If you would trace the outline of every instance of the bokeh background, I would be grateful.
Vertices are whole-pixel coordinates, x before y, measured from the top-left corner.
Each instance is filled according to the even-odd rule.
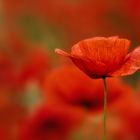
[[[131,44],[130,51],[140,44],[140,0],[51,0],[1,0],[0,3],[0,140],[102,140],[102,134],[103,94],[103,85],[101,80],[92,80],[80,71],[67,59],[57,56],[54,52],[54,48],[60,48],[69,51],[74,44],[83,39],[98,36],[118,36],[131,40]],[[140,140],[140,87],[140,73],[139,71],[132,75],[117,80],[107,81],[110,85],[108,98],[109,102],[107,130],[108,134],[108,140]]]

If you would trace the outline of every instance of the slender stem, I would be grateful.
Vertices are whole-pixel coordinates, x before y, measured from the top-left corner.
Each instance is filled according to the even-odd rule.
[[[106,126],[107,112],[107,89],[106,78],[103,78],[104,86],[104,110],[103,123],[103,140],[107,140],[106,131]]]

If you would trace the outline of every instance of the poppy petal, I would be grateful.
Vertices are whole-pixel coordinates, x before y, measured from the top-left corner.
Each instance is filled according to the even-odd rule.
[[[101,77],[104,72],[105,72],[105,65],[101,63],[98,63],[98,66],[97,63],[98,62],[92,62],[92,63],[88,60],[72,56],[70,58],[77,67],[81,70],[87,74],[91,77],[96,79],[97,78]],[[94,73],[93,71],[94,68]]]
[[[55,53],[56,53],[63,56],[70,57],[70,56],[71,55],[66,52],[60,49],[55,49]]]
[[[94,62],[98,67],[99,61],[101,65],[102,64],[106,65],[106,68],[104,68],[104,72],[105,70],[108,74],[109,73],[116,70],[121,66],[124,59],[128,52],[128,49],[130,45],[130,41],[126,39],[119,39],[119,38],[115,36],[113,37],[106,38],[104,37],[96,37],[88,39],[81,41],[72,47],[72,50],[71,55],[75,57],[79,57],[84,60],[85,59],[91,61],[92,63]]]
[[[82,56],[80,59],[80,57],[69,54],[68,53],[63,51],[64,50],[59,49],[55,49],[55,53],[56,53],[63,56],[69,57],[77,67],[80,67],[78,68],[86,73],[88,73],[89,76],[95,78],[97,78],[101,76],[100,72],[101,73],[105,72],[104,71],[104,67],[103,69],[104,65],[104,64],[101,63],[99,66],[99,63],[97,68],[96,64],[97,62],[95,63],[91,62],[93,63],[88,62],[90,61],[82,58]],[[94,71],[96,71],[96,73],[93,73],[92,70],[94,66]],[[98,72],[99,74],[97,74]]]
[[[114,58],[117,62],[119,61],[120,63],[120,60],[124,59],[124,58],[128,51],[128,49],[130,45],[130,41],[126,39],[119,39],[116,37],[111,37],[107,38],[101,37],[93,37],[95,38],[86,39],[82,41],[81,41],[72,47],[72,55],[81,57],[81,56],[92,60],[101,61],[103,63],[110,62],[107,60],[113,61],[114,64]],[[116,59],[117,56],[117,61]]]
[[[140,46],[138,47],[133,51],[127,55],[127,61],[123,64],[121,68],[114,72],[109,74],[111,76],[123,76],[130,75],[134,73],[138,70],[140,69]]]

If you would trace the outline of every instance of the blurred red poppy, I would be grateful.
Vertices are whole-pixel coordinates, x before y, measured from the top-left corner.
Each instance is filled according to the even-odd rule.
[[[140,47],[136,48],[133,52],[129,53],[128,54],[128,50],[130,43],[130,41],[126,39],[121,39],[117,37],[111,37],[107,38],[103,37],[96,37],[92,38],[81,41],[72,47],[71,55],[59,49],[54,50],[56,53],[70,58],[75,64],[78,67],[83,71],[89,76],[92,78],[99,78],[108,77],[121,76],[133,74],[135,72],[139,69],[140,69]]]
[[[101,79],[95,80],[91,79],[77,68],[71,65],[66,65],[59,67],[54,70],[47,75],[45,82],[44,93],[49,102],[59,102],[59,104],[64,104],[79,108],[86,109],[90,112],[94,112],[102,109],[103,108],[104,96],[104,91],[103,84]],[[131,89],[128,85],[124,84],[121,80],[117,79],[107,79],[108,85],[107,84],[108,92],[108,105],[112,103],[113,102],[117,101],[121,98],[125,96],[129,96]]]
[[[59,107],[55,105],[44,105],[46,106],[42,106],[35,111],[23,125],[23,127],[21,127],[21,131],[20,140],[66,140],[73,130],[77,128],[79,124],[79,121],[81,124],[81,118],[80,114],[76,111],[72,110],[69,110],[69,108],[61,107]]]
[[[123,101],[116,103],[118,104],[113,105],[111,111],[110,109],[111,114],[115,113],[115,115],[121,118],[129,130],[130,132],[126,135],[132,136],[136,139],[134,140],[139,140],[140,138],[140,98],[138,97],[134,94],[134,96],[130,96],[130,98],[125,99],[125,97]]]
[[[107,131],[107,135],[108,133],[107,138],[110,140],[121,140],[119,139],[127,140],[131,139],[132,140],[138,140],[133,138],[135,138],[131,131],[129,126],[126,124],[125,120],[123,120],[121,116],[113,115],[111,115],[108,113]],[[92,134],[94,134],[93,137],[95,134],[98,139],[102,139],[102,121],[101,119],[97,122],[96,123],[96,128],[93,132],[92,130]]]
[[[38,82],[42,82],[43,80],[43,78],[49,68],[48,54],[45,48],[40,44],[35,43],[27,41],[21,34],[15,30],[14,32],[11,28],[10,31],[6,34],[1,42],[0,42],[2,46],[1,50],[0,62],[1,66],[0,64],[1,69],[0,72],[1,80],[7,80],[8,79],[10,84],[16,88],[20,89],[20,88],[25,86],[26,83],[31,80],[35,80]],[[4,83],[3,81],[0,83]],[[6,85],[8,83],[7,81]]]
[[[46,74],[49,68],[48,54],[47,54],[45,49],[41,48],[41,45],[34,45],[34,50],[29,50],[23,61],[23,63],[20,68],[20,72],[19,73],[17,82],[22,85],[23,83],[23,85],[30,80],[35,80],[39,82],[39,83],[43,82],[44,78],[44,77]]]
[[[129,94],[129,96],[126,96],[126,95],[115,102],[112,102],[115,104],[111,104],[110,108],[108,108],[107,123],[107,138],[111,140],[122,140],[120,139],[127,140],[131,139],[134,140],[139,140],[140,138],[140,108],[139,99],[136,99],[135,94],[136,93],[132,90],[129,91],[135,93],[133,94]],[[89,133],[91,138],[91,133],[93,137],[97,139],[102,139],[103,132],[102,131],[103,127],[102,122],[102,116],[97,115],[99,116],[94,116],[95,119],[93,121],[93,117],[87,121],[86,120],[86,124],[83,130],[83,134],[85,134],[85,140],[88,137]]]
[[[19,93],[27,93],[25,92],[24,92],[28,82],[35,81],[39,83],[39,84],[45,79],[43,79],[49,67],[48,58],[48,54],[41,44],[36,44],[32,42],[32,43],[26,40],[21,35],[16,29],[14,30],[7,28],[10,30],[4,34],[2,39],[1,37],[0,40],[0,47],[1,45],[0,52],[0,132],[0,139],[5,140],[16,139],[17,134],[14,129],[17,129],[17,125],[21,123],[27,112],[27,105],[25,108],[25,96],[21,94],[19,96]]]

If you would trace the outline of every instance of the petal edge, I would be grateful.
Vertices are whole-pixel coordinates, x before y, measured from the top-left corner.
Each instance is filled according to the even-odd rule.
[[[138,70],[140,69],[140,46],[139,46],[130,53],[125,57],[128,57],[127,61],[123,64],[121,68],[116,71],[109,74],[109,76],[114,76],[112,77],[117,76],[123,76],[130,75],[134,73]]]
[[[56,54],[68,57],[71,55],[66,52],[60,49],[55,49],[55,52]]]

